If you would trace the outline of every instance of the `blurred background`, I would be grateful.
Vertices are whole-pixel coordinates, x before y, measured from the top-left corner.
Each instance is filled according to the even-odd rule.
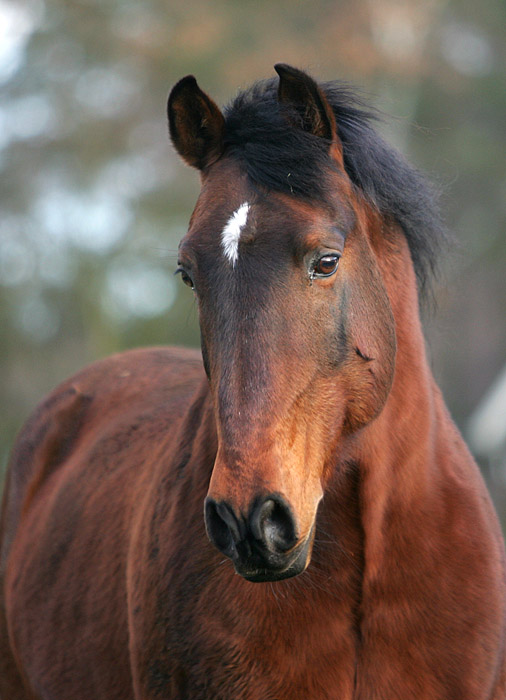
[[[318,79],[340,78],[361,86],[374,106],[393,116],[381,126],[384,136],[437,182],[448,227],[455,233],[456,245],[443,263],[443,274],[436,288],[436,307],[425,319],[432,366],[456,421],[482,466],[503,520],[506,524],[506,87],[505,37],[506,5],[500,0],[241,0],[0,0],[0,336],[0,480],[17,430],[44,394],[81,366],[110,353],[144,344],[198,344],[197,320],[191,292],[173,277],[176,250],[198,193],[198,175],[180,163],[168,142],[165,111],[167,92],[178,78],[194,72],[203,88],[221,105],[254,80],[274,75],[273,63],[284,62],[309,70]]]

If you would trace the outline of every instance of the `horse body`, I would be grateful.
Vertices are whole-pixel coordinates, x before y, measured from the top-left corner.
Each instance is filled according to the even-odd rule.
[[[5,595],[14,637],[19,639],[13,648],[14,656],[19,643],[18,665],[25,670],[35,697],[104,697],[132,697],[128,652],[128,618],[126,604],[126,570],[131,527],[136,503],[143,492],[143,480],[150,477],[148,445],[155,436],[173,431],[178,409],[172,402],[182,400],[193,388],[194,376],[202,373],[201,363],[190,357],[182,364],[181,351],[133,352],[107,360],[85,371],[53,393],[40,407],[21,434],[6,489],[3,517],[3,568],[8,553],[14,561],[18,550],[23,564],[13,580],[6,579]],[[2,669],[0,687],[7,698],[25,698],[20,686],[2,686],[12,674],[16,679],[15,667]],[[58,630],[58,651],[48,641],[52,629]],[[4,663],[9,658],[7,638],[1,638]]]
[[[180,252],[183,278],[197,289],[206,375],[196,352],[158,349],[129,352],[95,364],[59,388],[44,402],[19,437],[11,464],[2,521],[4,596],[0,610],[0,693],[2,700],[64,699],[215,700],[502,700],[506,694],[504,550],[500,530],[481,476],[452,422],[428,367],[419,319],[413,251],[401,226],[362,197],[347,179],[333,115],[321,90],[303,73],[279,66],[282,116],[321,141],[335,165],[322,172],[322,196],[311,203],[297,196],[297,178],[282,192],[255,185],[237,158],[219,156],[233,150],[231,131],[224,138],[222,114],[192,80],[183,81],[172,91],[170,116],[173,142],[186,160],[203,171],[202,192]]]

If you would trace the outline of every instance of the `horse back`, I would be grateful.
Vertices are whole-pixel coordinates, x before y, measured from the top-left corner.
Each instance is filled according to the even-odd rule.
[[[89,366],[59,386],[41,402],[22,429],[15,443],[7,472],[3,497],[0,546],[2,570],[20,517],[51,476],[65,468],[78,446],[88,439],[102,444],[101,439],[107,440],[107,435],[117,431],[119,423],[123,422],[128,428],[123,435],[115,436],[115,455],[132,446],[134,436],[143,422],[152,433],[173,425],[183,410],[184,398],[193,391],[202,374],[202,360],[199,352],[187,349],[169,348],[153,348],[136,350],[115,355]],[[98,475],[108,467],[107,459],[93,462],[93,469]],[[133,425],[129,422],[136,414],[139,419]]]
[[[129,678],[128,643],[124,582],[129,525],[154,459],[154,444],[163,449],[177,433],[177,426],[203,376],[201,354],[193,350],[154,348],[118,354],[88,367],[53,391],[38,407],[18,436],[9,467],[3,501],[0,537],[2,599],[0,603],[0,677],[0,698],[25,698],[17,667],[22,667],[30,678],[40,678],[42,697],[44,687],[55,687],[56,676],[64,677],[67,666],[64,658],[59,664],[45,657],[52,653],[44,640],[57,623],[60,629],[61,653],[69,659],[86,648],[90,649],[90,664],[99,665],[104,697],[129,697],[127,686],[118,687],[118,679]],[[92,673],[79,680],[80,687],[95,687]],[[83,575],[84,567],[93,567],[94,577],[92,584]],[[38,671],[37,664],[55,678],[45,679]],[[27,624],[26,616],[35,616],[38,622]],[[124,649],[124,658],[117,659],[117,649]]]

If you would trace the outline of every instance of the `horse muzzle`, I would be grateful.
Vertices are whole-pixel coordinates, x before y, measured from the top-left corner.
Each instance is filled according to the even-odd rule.
[[[250,581],[258,582],[275,581],[298,575],[306,568],[313,539],[312,533],[300,543],[295,519],[289,505],[280,494],[268,494],[254,500],[246,517],[238,516],[227,501],[217,501],[210,497],[205,500],[205,521],[208,537],[218,550],[231,559],[237,573]]]

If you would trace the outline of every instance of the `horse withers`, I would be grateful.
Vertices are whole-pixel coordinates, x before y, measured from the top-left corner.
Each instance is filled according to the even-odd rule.
[[[178,273],[196,295],[203,351],[157,348],[132,351],[95,363],[59,387],[39,407],[19,435],[10,463],[2,513],[0,637],[0,697],[4,700],[500,700],[506,697],[504,548],[499,526],[480,473],[450,418],[428,366],[419,318],[419,301],[439,256],[443,235],[433,198],[422,177],[376,135],[370,112],[340,83],[318,84],[302,71],[280,64],[277,79],[265,81],[240,94],[223,113],[189,75],[174,87],[169,100],[170,133],[178,154],[201,172],[202,190],[179,251]]]

